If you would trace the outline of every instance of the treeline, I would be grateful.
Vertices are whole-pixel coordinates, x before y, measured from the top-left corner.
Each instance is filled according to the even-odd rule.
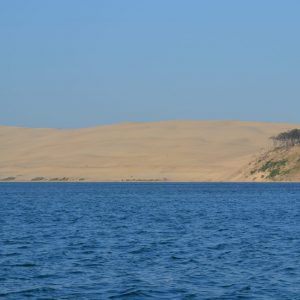
[[[271,137],[271,139],[273,142],[274,147],[289,147],[294,146],[300,144],[300,129],[294,129],[284,132],[281,133],[275,136]]]

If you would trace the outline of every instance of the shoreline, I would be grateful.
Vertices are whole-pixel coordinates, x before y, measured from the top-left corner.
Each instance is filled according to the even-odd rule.
[[[76,180],[72,181],[71,180],[67,181],[4,181],[0,180],[0,184],[3,183],[31,183],[35,184],[44,183],[83,183],[81,184],[88,183],[101,183],[99,184],[110,183],[122,184],[133,183],[141,184],[145,183],[154,184],[158,183],[165,184],[194,184],[192,183],[199,184],[219,184],[217,183],[232,184],[230,183],[237,184],[242,183],[249,184],[258,184],[265,183],[263,184],[284,183],[300,183],[300,181],[156,181],[152,180],[126,181],[74,181]]]

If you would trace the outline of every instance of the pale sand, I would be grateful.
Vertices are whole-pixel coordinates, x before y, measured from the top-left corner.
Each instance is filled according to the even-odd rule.
[[[65,177],[75,181],[82,177],[87,181],[153,180],[184,181],[226,181],[243,180],[239,172],[256,154],[265,149],[270,145],[269,137],[285,130],[300,127],[294,124],[229,121],[166,121],[149,123],[128,123],[82,129],[40,129],[9,127],[5,126],[0,127],[0,179],[11,177],[16,177],[16,181],[29,181],[36,177],[55,178]]]

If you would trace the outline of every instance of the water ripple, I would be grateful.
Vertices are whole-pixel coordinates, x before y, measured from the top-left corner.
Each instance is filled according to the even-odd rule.
[[[0,183],[0,298],[17,300],[28,299],[189,299],[283,299],[300,300],[300,184],[180,184],[157,183],[149,184],[136,183],[108,184],[68,183],[14,184]]]

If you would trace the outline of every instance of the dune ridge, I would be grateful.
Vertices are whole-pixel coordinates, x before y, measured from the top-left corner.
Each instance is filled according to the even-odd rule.
[[[4,126],[0,126],[0,180],[5,181],[171,181],[248,181],[246,177],[241,176],[240,170],[250,162],[256,156],[270,147],[269,137],[283,131],[295,128],[300,126],[295,124],[233,121],[163,121],[159,122],[129,123],[99,126],[94,128],[70,129],[28,128]]]

